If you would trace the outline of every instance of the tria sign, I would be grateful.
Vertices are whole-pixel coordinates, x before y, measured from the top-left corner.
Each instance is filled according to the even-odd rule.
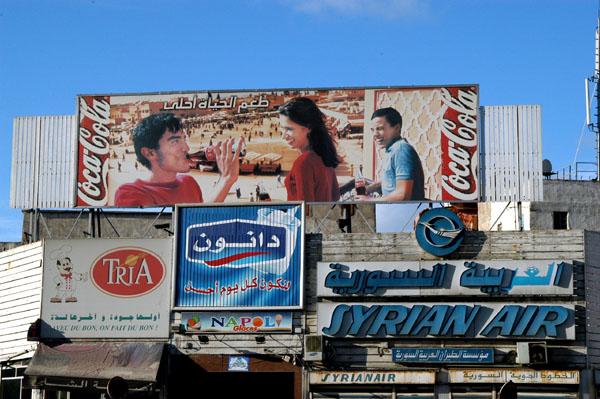
[[[45,240],[44,245],[41,317],[41,337],[51,339],[141,339],[164,339],[169,337],[171,272],[173,238],[163,239],[95,239]]]
[[[156,289],[165,279],[166,266],[160,257],[146,249],[135,247],[120,247],[102,254],[92,262],[90,275],[93,283],[100,290],[109,295],[128,297],[144,295]]]

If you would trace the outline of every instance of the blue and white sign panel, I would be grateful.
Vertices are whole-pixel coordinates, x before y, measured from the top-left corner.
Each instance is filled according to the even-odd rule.
[[[468,348],[394,348],[392,351],[392,357],[394,362],[409,363],[407,362],[418,363],[475,363],[479,364],[484,363],[493,363],[494,356],[494,352],[492,348],[484,348],[480,349]]]
[[[546,260],[476,260],[412,261],[384,262],[317,262],[317,295],[322,297],[369,296],[443,296],[453,295],[484,296],[543,295],[573,295],[573,263],[558,259]]]
[[[289,203],[264,206],[208,206],[198,207],[180,206],[176,207],[177,233],[177,267],[175,297],[175,308],[230,309],[276,308],[298,308],[302,307],[303,207],[301,203]]]
[[[409,303],[387,302],[381,303],[369,302],[361,303],[355,302],[345,303],[317,302],[317,332],[324,335],[342,338],[374,338],[393,337],[416,338],[456,338],[465,339],[476,338],[546,340],[555,339],[575,340],[575,309],[572,303],[488,303],[484,304],[462,303]]]

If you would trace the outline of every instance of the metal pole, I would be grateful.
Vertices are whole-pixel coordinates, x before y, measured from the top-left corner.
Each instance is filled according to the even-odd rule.
[[[596,84],[596,117],[597,119],[596,124],[597,144],[596,142],[597,150],[597,157],[596,161],[597,167],[597,174],[596,181],[600,181],[600,91]],[[594,71],[596,82],[600,79],[600,14],[598,17],[598,23],[596,31],[595,50],[595,71]]]

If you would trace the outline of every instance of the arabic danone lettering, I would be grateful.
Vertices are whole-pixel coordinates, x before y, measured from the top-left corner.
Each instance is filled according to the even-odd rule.
[[[274,281],[263,278],[255,277],[250,280],[246,278],[242,284],[236,282],[234,285],[222,284],[217,279],[215,282],[213,287],[208,287],[202,288],[198,287],[194,287],[192,281],[188,281],[184,288],[185,293],[192,293],[204,295],[212,295],[227,296],[247,292],[245,291],[257,289],[261,291],[271,291],[276,289],[286,291],[290,290],[291,282],[287,281],[282,278],[278,278]]]
[[[92,263],[90,274],[92,281],[97,288],[108,295],[123,297],[134,297],[144,295],[153,291],[161,285],[166,275],[166,265],[160,257],[147,249],[135,247],[124,247],[107,251],[96,258]]]
[[[287,255],[295,251],[297,236],[297,229],[300,225],[300,221],[294,217],[287,216],[288,224],[274,223],[267,220],[254,220],[232,219],[193,225],[186,229],[186,257],[189,261],[203,264],[211,268],[223,267],[236,268],[252,267],[262,272],[280,275],[284,273],[290,265]]]
[[[329,324],[320,325],[320,331],[327,335],[339,337],[348,336],[417,336],[450,337],[478,336],[491,338],[496,337],[532,337],[573,339],[573,309],[567,306],[549,305],[505,305],[493,312],[481,305],[471,305],[458,304],[454,305],[438,304],[433,305],[363,304],[351,305],[347,304],[331,305],[317,305],[322,308],[328,306],[333,308],[328,318]],[[319,310],[319,319],[325,317],[324,311]]]
[[[456,88],[441,88],[443,118],[441,122],[442,138],[442,186],[444,191],[443,200],[477,200],[478,194],[477,159],[478,154],[477,147],[478,142],[477,133],[477,106],[478,96],[476,87],[466,89]]]
[[[110,97],[79,97],[79,140],[78,153],[77,206],[105,206],[108,200],[107,183],[109,153]]]

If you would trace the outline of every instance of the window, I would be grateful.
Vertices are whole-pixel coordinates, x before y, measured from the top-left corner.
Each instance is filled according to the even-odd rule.
[[[568,229],[568,212],[553,212],[553,228],[556,229]]]

